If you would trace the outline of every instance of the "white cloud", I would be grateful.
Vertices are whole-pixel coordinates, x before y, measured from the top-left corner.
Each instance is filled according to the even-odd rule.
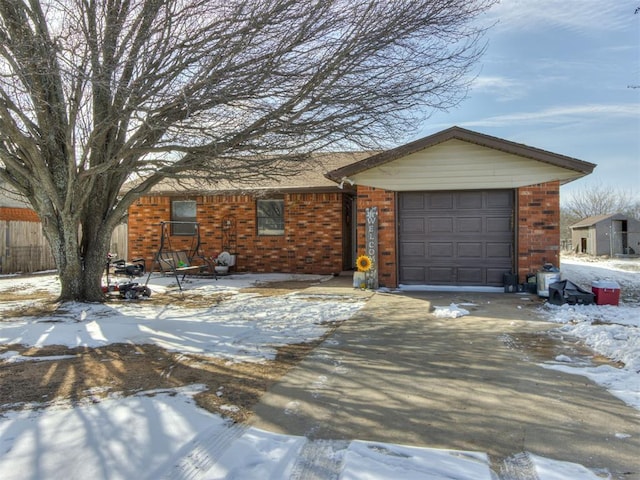
[[[509,114],[487,117],[482,119],[464,122],[460,125],[467,127],[476,127],[480,126],[489,127],[512,126],[516,123],[526,124],[535,123],[564,123],[570,121],[575,121],[581,119],[600,119],[613,117],[637,119],[640,103],[631,103],[627,104],[591,104],[555,107],[545,109],[537,111],[523,112],[517,112]]]
[[[536,30],[550,27],[561,28],[583,33],[588,33],[589,31],[616,30],[624,28],[634,20],[634,11],[637,6],[636,2],[628,0],[604,2],[600,0],[502,0],[499,4],[495,5],[489,13],[489,17],[499,21],[497,28],[504,30],[518,30],[527,29]]]
[[[528,88],[524,83],[516,79],[500,76],[479,76],[473,82],[471,90],[475,93],[487,93],[494,96],[494,100],[501,101],[509,101],[522,98],[527,94]]]
[[[474,87],[480,89],[487,89],[506,88],[514,86],[517,83],[513,80],[505,77],[495,76],[481,76],[476,79],[474,83]]]

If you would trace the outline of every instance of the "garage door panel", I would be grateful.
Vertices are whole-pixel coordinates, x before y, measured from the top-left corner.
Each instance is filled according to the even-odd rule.
[[[448,217],[448,218],[437,217],[435,218],[430,218],[427,220],[428,224],[428,232],[433,233],[453,233],[454,229],[454,222],[452,218]]]
[[[401,256],[406,257],[416,257],[421,259],[425,257],[425,246],[424,242],[402,242],[400,248],[401,246]]]
[[[486,206],[489,208],[503,208],[508,209],[512,208],[513,202],[513,195],[512,191],[508,190],[503,190],[499,191],[486,191]]]
[[[487,229],[486,231],[489,233],[511,233],[512,229],[512,223],[510,215],[509,217],[490,217],[486,219]]]
[[[462,233],[478,233],[482,232],[483,228],[483,222],[481,217],[464,217],[462,218],[458,218],[456,224],[457,226],[456,231]]]
[[[513,217],[514,193],[511,189],[498,191],[435,192],[419,192],[399,193],[399,215],[400,227],[399,238],[400,252],[399,265],[400,283],[408,284],[463,285],[483,285],[502,286],[503,274],[513,270]]]
[[[468,285],[480,285],[484,284],[483,268],[479,267],[461,267],[457,269],[457,277],[459,282]]]
[[[454,275],[454,269],[451,267],[428,267],[428,275],[424,282],[427,284],[450,284]]]
[[[439,259],[446,258],[448,259],[454,257],[454,244],[450,242],[442,243],[430,242],[429,244],[428,253],[430,258],[437,258]]]
[[[503,276],[505,272],[504,268],[486,268],[486,284],[489,285],[499,285],[499,286],[503,285],[504,280]]]
[[[426,209],[435,210],[450,210],[454,208],[454,197],[452,193],[448,192],[435,192],[425,197],[424,205]],[[424,192],[419,194],[424,196]]]
[[[401,232],[408,234],[422,234],[426,233],[425,226],[425,218],[407,218],[402,220],[401,225]]]
[[[424,267],[401,267],[400,272],[401,277],[406,279],[404,283],[413,284],[426,284],[427,280]]]
[[[410,192],[405,194],[401,198],[400,207],[404,210],[423,210],[425,207],[424,203],[425,199],[424,195],[421,193],[412,193]]]
[[[474,210],[483,208],[483,192],[458,192],[457,197],[457,204],[458,208],[463,209],[472,209]]]
[[[486,257],[494,259],[511,259],[512,245],[509,243],[486,243]]]
[[[479,259],[483,257],[483,244],[479,242],[475,242],[471,243],[458,243],[457,246],[458,257],[463,258],[472,258]]]

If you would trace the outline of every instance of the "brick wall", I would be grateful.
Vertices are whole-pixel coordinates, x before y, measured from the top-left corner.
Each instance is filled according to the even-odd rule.
[[[517,211],[518,233],[517,249],[518,253],[518,273],[520,282],[524,282],[528,273],[535,273],[547,262],[559,267],[560,229],[559,193],[560,185],[558,181],[542,184],[519,188],[517,192],[518,213]]]
[[[35,211],[27,208],[4,207],[0,207],[0,221],[17,221],[36,222],[40,222],[39,217]]]
[[[357,256],[365,253],[365,229],[366,225],[365,214],[365,209],[377,205],[379,214],[378,233],[379,254],[378,259],[378,277],[380,286],[397,287],[397,253],[396,230],[396,194],[390,191],[362,186],[357,186]]]
[[[197,220],[200,224],[201,242],[201,252],[207,256],[218,253],[229,246],[223,244],[224,234],[222,228],[223,218],[231,219],[235,224],[235,248],[228,248],[237,255],[236,271],[264,273],[279,272],[321,274],[338,274],[343,268],[343,193],[290,193],[284,195],[285,234],[276,236],[258,236],[256,221],[256,199],[249,195],[217,195],[179,198],[197,201]],[[129,208],[129,258],[144,257],[151,263],[160,245],[160,222],[171,220],[171,198],[166,196],[148,196],[141,199]],[[170,236],[166,246],[173,250],[189,250],[192,245],[192,237]]]
[[[256,232],[256,199],[250,195],[202,196],[190,198],[197,201],[197,219],[201,226],[202,253],[208,256],[223,250],[222,220],[230,216],[235,222],[236,247],[237,261],[236,271],[266,273],[277,272],[327,274],[334,274],[343,270],[343,193],[293,193],[284,195],[285,207],[285,234],[281,236],[258,236]],[[518,211],[516,215],[518,228],[517,251],[519,282],[525,282],[526,274],[537,272],[545,262],[559,266],[560,229],[559,224],[559,181],[516,189]],[[377,205],[379,212],[378,240],[379,244],[379,286],[396,287],[397,283],[396,193],[370,187],[357,186],[357,255],[363,254],[365,249],[365,209]],[[144,257],[150,262],[159,248],[160,238],[159,222],[171,220],[171,197],[148,196],[143,198],[129,209],[129,258]],[[174,250],[188,250],[192,244],[192,237],[170,236],[169,247]]]

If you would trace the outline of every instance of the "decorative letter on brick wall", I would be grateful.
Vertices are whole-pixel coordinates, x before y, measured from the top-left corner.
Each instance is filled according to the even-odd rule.
[[[378,289],[378,211],[377,207],[365,208],[366,220],[366,229],[365,236],[366,246],[365,250],[366,254],[372,261],[372,265],[370,269],[367,273],[367,287],[371,289]]]

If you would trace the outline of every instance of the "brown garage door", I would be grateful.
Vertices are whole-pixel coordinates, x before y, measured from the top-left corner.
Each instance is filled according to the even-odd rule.
[[[410,192],[399,193],[399,269],[400,283],[408,285],[440,285],[503,286],[503,274],[511,271],[513,267],[513,225],[514,195],[513,190],[490,190],[486,191]]]

